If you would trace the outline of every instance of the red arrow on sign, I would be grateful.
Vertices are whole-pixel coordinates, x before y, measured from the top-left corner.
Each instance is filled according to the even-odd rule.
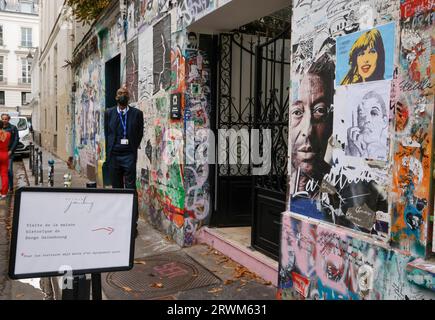
[[[101,228],[93,230],[92,230],[93,232],[100,231],[104,230],[109,232],[109,236],[110,235],[114,232],[115,229],[111,227],[106,227],[108,228]]]

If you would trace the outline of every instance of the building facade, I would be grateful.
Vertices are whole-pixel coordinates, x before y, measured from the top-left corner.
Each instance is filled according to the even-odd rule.
[[[40,129],[40,116],[39,112],[40,94],[40,80],[39,67],[38,63],[33,63],[31,67],[31,100],[29,104],[29,108],[31,109],[31,121],[33,132],[33,139],[36,144],[41,144]],[[37,48],[33,56],[33,61],[39,61],[39,48]]]
[[[38,0],[28,1],[10,0],[8,1],[0,1],[0,108],[3,112],[13,114],[20,114],[30,118],[31,114],[31,109],[29,105],[31,98],[31,68],[33,61],[33,54],[36,48],[39,44],[39,31]]]
[[[65,0],[56,0],[54,1],[42,1],[40,5],[41,41],[38,64],[40,81],[39,128],[42,146],[62,159],[66,161],[71,157],[73,148],[73,101],[74,83],[71,68],[71,62],[73,55],[73,50],[87,28],[73,19],[71,9],[65,5]]]
[[[190,246],[201,240],[212,245],[226,240],[218,228],[234,227],[232,233],[247,229],[250,241],[245,247],[233,245],[234,257],[250,255],[252,251],[266,255],[277,263],[270,269],[282,299],[433,299],[432,237],[433,233],[432,151],[433,119],[433,1],[403,1],[304,1],[210,0],[136,1],[113,1],[74,49],[72,65],[75,88],[73,103],[75,129],[72,133],[74,162],[77,169],[102,185],[110,184],[102,167],[105,161],[104,110],[115,105],[115,90],[125,83],[130,91],[132,105],[144,111],[145,133],[139,154],[137,183],[141,213],[151,224],[169,235],[182,246]]]
[[[58,156],[62,159],[67,160],[70,153],[70,149],[67,145],[67,140],[70,135],[71,123],[68,116],[71,97],[71,79],[69,67],[62,68],[66,60],[70,59],[74,43],[71,37],[73,33],[73,29],[66,19],[67,14],[63,8],[64,0],[56,0],[54,1],[42,1],[40,10],[41,26],[41,42],[39,60],[38,62],[41,88],[40,93],[39,128],[41,136],[41,145]]]

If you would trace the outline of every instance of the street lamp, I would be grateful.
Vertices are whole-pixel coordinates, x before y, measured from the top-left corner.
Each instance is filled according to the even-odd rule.
[[[16,110],[18,114],[19,117],[20,115],[20,106],[16,106]]]

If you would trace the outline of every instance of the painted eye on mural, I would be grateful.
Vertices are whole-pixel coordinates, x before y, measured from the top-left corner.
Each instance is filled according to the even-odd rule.
[[[328,110],[325,104],[323,102],[315,105],[312,112],[313,116],[316,120],[321,120],[325,118],[328,113]]]
[[[291,112],[292,118],[298,119],[302,117],[304,113],[304,110],[302,106],[298,105],[292,107]]]
[[[369,51],[370,54],[376,54],[377,52],[375,48],[371,48]]]
[[[380,109],[376,108],[372,108],[371,112],[371,116],[379,116],[380,114]]]

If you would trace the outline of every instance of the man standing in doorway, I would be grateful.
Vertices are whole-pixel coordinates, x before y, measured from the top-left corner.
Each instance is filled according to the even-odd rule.
[[[18,145],[19,139],[19,135],[18,130],[16,126],[11,124],[10,121],[11,118],[9,114],[2,114],[1,117],[4,126],[4,130],[11,133],[11,137],[8,150],[9,150],[9,163],[8,172],[9,188],[9,192],[13,192],[13,163],[14,159],[13,156],[16,149]]]
[[[118,105],[105,111],[104,126],[106,145],[106,161],[109,167],[111,181],[113,188],[124,189],[136,189],[136,167],[138,151],[143,137],[144,123],[143,112],[135,108],[129,106],[129,93],[127,87],[123,87],[117,90],[116,100]],[[136,218],[136,223],[135,238],[138,235],[137,224],[138,215]]]
[[[127,88],[123,87],[117,91],[116,99],[118,106],[108,109],[105,113],[104,126],[106,142],[106,160],[109,166],[111,179],[113,188],[119,188],[136,189],[136,168],[138,149],[143,138],[144,124],[143,112],[135,108],[129,106],[129,93]]]

